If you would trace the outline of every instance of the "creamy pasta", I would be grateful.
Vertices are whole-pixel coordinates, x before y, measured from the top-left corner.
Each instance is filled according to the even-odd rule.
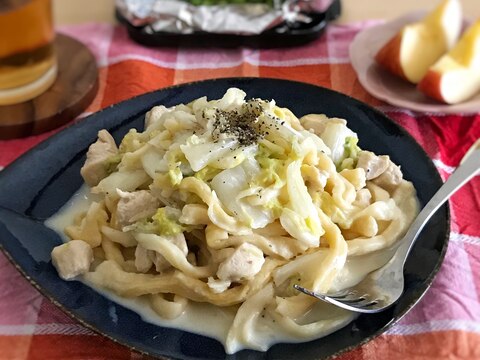
[[[309,114],[298,119],[290,110],[277,106],[274,100],[246,99],[246,93],[231,87],[221,99],[209,100],[205,97],[169,108],[157,105],[146,114],[144,132],[130,130],[118,146],[106,130],[100,131],[98,141],[91,145],[81,172],[90,193],[85,210],[78,213],[64,231],[70,241],[52,250],[52,260],[62,278],[82,280],[95,287],[112,292],[118,297],[139,300],[164,319],[180,319],[200,303],[232,314],[223,339],[227,354],[245,348],[264,350],[278,341],[308,341],[331,333],[354,319],[352,314],[319,302],[293,289],[295,283],[321,293],[340,290],[358,283],[367,273],[380,267],[388,260],[396,241],[402,236],[418,212],[414,186],[403,178],[401,170],[385,155],[379,156],[359,148],[357,134],[348,128],[345,120],[318,114]]]

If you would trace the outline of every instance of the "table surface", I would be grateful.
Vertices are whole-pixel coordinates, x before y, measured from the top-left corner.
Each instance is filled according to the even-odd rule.
[[[337,22],[344,23],[369,19],[390,19],[414,10],[429,9],[439,3],[439,0],[424,0],[420,1],[416,0],[388,1],[387,7],[384,0],[342,0],[343,6],[343,13]],[[73,24],[87,22],[107,22],[111,23],[115,21],[113,13],[114,0],[53,0],[54,8],[54,13],[57,24]],[[472,19],[476,19],[480,18],[480,4],[479,0],[461,0],[465,14]]]
[[[246,51],[242,49],[215,49],[211,51],[198,51],[182,47],[163,49],[143,47],[130,40],[123,27],[110,25],[115,21],[113,16],[114,0],[53,0],[57,25],[62,26],[62,33],[73,36],[90,47],[99,64],[99,90],[95,99],[85,113],[92,113],[128,98],[160,88],[207,78],[246,76],[283,78],[331,88],[368,103],[385,113],[409,132],[433,160],[443,179],[449,177],[470,145],[480,137],[480,114],[423,114],[388,105],[373,97],[360,85],[348,57],[349,45],[358,32],[379,23],[375,21],[345,25],[350,22],[369,19],[390,19],[414,10],[430,8],[442,0],[343,0],[344,10],[339,22],[343,25],[331,25],[327,30],[327,35],[301,48]],[[338,360],[415,360],[480,359],[480,224],[477,219],[480,212],[480,176],[457,192],[449,202],[452,215],[450,241],[445,260],[436,279],[424,297],[401,321],[380,337],[339,357]],[[81,359],[142,359],[140,355],[93,333],[65,315],[31,286],[0,252],[0,360]],[[0,169],[6,166],[24,152],[50,136],[52,132],[17,140],[0,141]],[[480,0],[461,0],[468,18],[480,18]]]

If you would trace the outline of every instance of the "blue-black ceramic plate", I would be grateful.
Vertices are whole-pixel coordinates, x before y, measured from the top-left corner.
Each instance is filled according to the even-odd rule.
[[[240,87],[248,96],[275,99],[280,106],[288,107],[298,116],[310,113],[324,113],[331,117],[347,118],[350,128],[359,134],[361,147],[382,154],[389,154],[394,162],[401,165],[405,178],[413,182],[417,190],[420,202],[423,206],[441,185],[442,181],[430,159],[412,137],[383,114],[363,103],[339,93],[312,85],[284,80],[249,78],[232,78],[206,81],[171,87],[143,95],[108,108],[68,128],[37,146],[0,173],[0,245],[22,273],[45,295],[63,310],[86,326],[122,344],[148,354],[168,358],[191,359],[222,359],[226,357],[223,346],[215,340],[175,329],[162,328],[143,321],[136,313],[112,302],[79,281],[67,282],[60,279],[50,261],[50,251],[62,241],[57,234],[43,225],[43,221],[52,215],[75,193],[82,183],[79,171],[84,161],[88,146],[95,141],[99,129],[107,128],[118,141],[132,127],[142,129],[145,114],[151,107],[161,104],[167,106],[184,103],[205,95],[211,98],[221,97],[228,87]],[[322,339],[301,344],[277,344],[265,353],[246,350],[227,357],[231,359],[321,359],[353,348],[379,335],[411,309],[427,290],[439,268],[447,247],[449,223],[448,207],[444,206],[434,216],[418,240],[408,261],[405,272],[405,292],[394,306],[379,314],[361,316],[342,329]],[[114,321],[110,315],[113,306],[118,317]]]

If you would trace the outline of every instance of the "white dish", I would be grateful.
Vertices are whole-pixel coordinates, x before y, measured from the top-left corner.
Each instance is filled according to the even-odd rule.
[[[351,44],[349,50],[351,62],[361,84],[370,94],[384,101],[393,105],[417,111],[435,113],[474,113],[480,111],[480,93],[469,100],[460,104],[450,105],[443,104],[439,102],[429,98],[422,93],[412,84],[391,74],[376,63],[374,58],[379,49],[401,29],[405,25],[416,21],[422,18],[426,14],[423,12],[417,12],[408,14],[390,22],[364,30],[357,35]]]

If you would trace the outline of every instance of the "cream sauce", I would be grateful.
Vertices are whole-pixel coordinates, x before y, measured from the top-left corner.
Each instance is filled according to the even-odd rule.
[[[126,298],[118,296],[113,292],[93,285],[82,279],[78,278],[77,280],[84,282],[106,297],[123,306],[138,313],[146,321],[160,326],[176,328],[200,334],[214,338],[224,343],[228,330],[232,323],[235,313],[227,309],[216,307],[210,304],[198,303],[190,301],[184,314],[175,319],[171,320],[164,319],[151,309],[146,300],[142,298]],[[65,228],[73,223],[75,218],[79,213],[87,211],[92,201],[102,199],[98,195],[90,194],[88,186],[83,185],[61,209],[54,215],[50,218],[46,220],[45,225],[60,234],[63,240],[67,242],[68,238],[64,232]],[[215,326],[205,326],[205,324],[215,324]]]
[[[139,314],[144,321],[164,327],[175,328],[207,336],[216,339],[225,345],[228,332],[232,325],[235,314],[235,309],[218,307],[211,304],[189,302],[185,312],[180,316],[172,320],[163,319],[153,311],[144,298],[127,298],[121,297],[108,290],[96,287],[81,279],[76,279],[84,282],[109,299]],[[336,278],[334,289],[339,290],[356,284],[370,272],[384,265],[393,254],[388,251],[379,251],[370,254],[349,258],[343,270]],[[65,227],[72,224],[76,215],[87,210],[91,202],[100,199],[95,195],[91,195],[88,187],[84,185],[79,190],[57,213],[46,221],[45,225],[59,233],[66,242],[67,238],[64,234]],[[317,334],[317,338],[323,337],[343,327],[354,319],[356,315],[328,304],[318,302],[313,309],[300,319],[301,323],[308,323],[312,321],[327,320],[335,320],[331,326],[327,326]],[[262,343],[261,350],[266,350],[275,343],[306,341],[293,339],[288,334],[275,326],[274,321],[267,317],[258,319],[258,323],[250,337],[255,339],[255,343]],[[250,346],[239,342],[234,345],[234,352]],[[112,320],[116,322],[116,312],[110,309]]]

